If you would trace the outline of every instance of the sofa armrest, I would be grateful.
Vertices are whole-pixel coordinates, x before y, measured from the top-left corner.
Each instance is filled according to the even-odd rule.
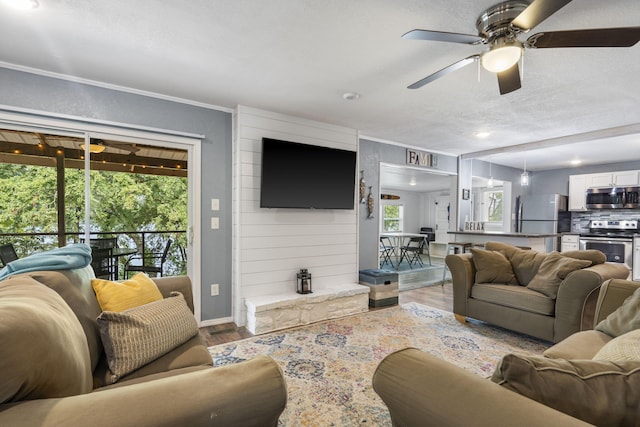
[[[394,426],[415,427],[427,425],[442,426],[489,426],[514,425],[530,427],[563,426],[587,426],[588,424],[513,392],[477,375],[414,348],[409,348],[390,354],[378,366],[373,377],[373,388],[388,406]]]
[[[554,342],[558,342],[572,334],[581,330],[592,329],[597,297],[600,287],[604,281],[613,278],[626,278],[629,273],[627,268],[623,264],[605,263],[570,272],[559,287],[555,307]]]
[[[182,293],[191,311],[194,312],[193,299],[192,286],[189,276],[181,276],[157,277],[151,278],[158,287],[163,297],[165,298],[169,297],[171,292],[176,291]]]
[[[211,368],[146,382],[62,398],[34,400],[0,406],[0,425],[23,425],[47,427],[60,426],[124,427],[215,426],[276,426],[279,417],[285,406],[287,397],[286,387],[282,373],[276,362],[265,356],[259,356],[248,361],[218,368]]]
[[[471,289],[475,281],[476,270],[472,258],[472,254],[467,253],[461,254],[451,254],[446,256],[445,262],[451,273],[452,278],[453,298],[453,312],[459,315],[466,316],[467,310],[467,300],[471,295]]]
[[[612,280],[605,281],[601,287],[596,305],[594,321],[594,327],[601,321],[614,311],[621,306],[625,299],[632,295],[636,289],[640,288],[640,282],[635,282],[627,280],[611,279]]]

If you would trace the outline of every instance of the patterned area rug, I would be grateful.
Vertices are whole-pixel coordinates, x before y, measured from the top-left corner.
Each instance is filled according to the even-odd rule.
[[[550,344],[472,320],[465,325],[456,321],[452,314],[416,303],[408,303],[403,305],[259,336],[209,348],[215,367],[238,362],[266,353],[277,361],[285,374],[288,390],[288,404],[279,421],[280,426],[391,426],[388,410],[371,387],[372,376],[379,362],[393,351],[407,347],[416,347],[484,377],[490,376],[501,357],[510,352],[541,354]]]

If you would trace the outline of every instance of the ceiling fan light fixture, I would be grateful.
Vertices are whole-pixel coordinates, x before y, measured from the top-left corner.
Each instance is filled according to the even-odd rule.
[[[491,49],[483,54],[481,59],[483,67],[490,72],[502,72],[509,69],[519,61],[522,55],[523,46],[519,41],[508,42],[499,40],[491,46]]]
[[[98,144],[90,143],[89,147],[89,151],[92,153],[102,153],[106,148],[103,144]],[[84,151],[86,147],[85,144],[80,144],[80,148]]]

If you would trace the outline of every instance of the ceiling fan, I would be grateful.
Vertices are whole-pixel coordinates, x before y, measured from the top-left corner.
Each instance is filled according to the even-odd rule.
[[[528,37],[525,42],[518,40],[518,36],[529,31],[570,2],[572,0],[535,0],[531,2],[522,0],[509,0],[493,6],[481,13],[476,22],[479,35],[475,35],[415,29],[404,34],[402,38],[479,45],[488,45],[489,50],[468,57],[454,63],[408,86],[409,89],[416,89],[476,61],[480,61],[486,70],[497,73],[500,94],[503,95],[521,88],[521,79],[518,63],[521,59],[524,48],[601,47],[631,47],[640,40],[640,27],[631,27],[588,29],[564,31],[541,32]]]

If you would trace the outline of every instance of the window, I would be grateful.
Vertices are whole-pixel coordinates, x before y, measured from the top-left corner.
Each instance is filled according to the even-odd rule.
[[[483,191],[482,196],[482,221],[488,222],[499,223],[503,223],[503,193],[502,189],[488,189]]]
[[[403,205],[382,205],[382,213],[381,217],[382,221],[382,227],[383,232],[403,232]]]

